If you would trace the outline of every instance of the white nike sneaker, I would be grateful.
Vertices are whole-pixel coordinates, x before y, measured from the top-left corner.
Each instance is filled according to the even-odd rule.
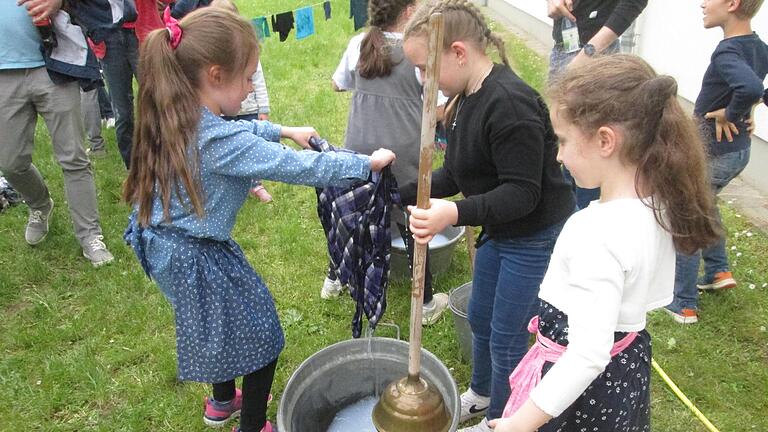
[[[461,402],[460,424],[472,418],[484,415],[486,412],[490,403],[490,397],[486,397],[478,395],[471,388],[460,395]]]

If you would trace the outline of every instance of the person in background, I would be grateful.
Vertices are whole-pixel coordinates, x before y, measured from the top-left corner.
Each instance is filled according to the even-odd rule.
[[[423,86],[417,68],[403,55],[402,44],[403,29],[416,7],[416,0],[371,0],[368,4],[369,27],[367,31],[353,37],[350,41],[332,78],[332,86],[335,91],[353,91],[346,132],[344,148],[368,155],[383,143],[388,143],[398,155],[398,162],[392,169],[398,184],[403,185],[417,180],[420,149]],[[428,250],[425,278],[422,321],[424,325],[431,325],[438,321],[448,305],[448,296],[444,293],[433,293],[432,274],[429,268],[430,254]],[[393,218],[404,241],[410,267],[412,267],[414,244],[412,237],[407,228],[407,214],[403,209],[393,212]],[[330,267],[320,293],[321,298],[326,299],[338,296],[343,288]]]
[[[630,27],[647,5],[647,0],[547,0],[548,16],[553,19],[553,35],[554,44],[550,57],[549,71],[550,79],[563,72],[570,63],[576,65],[591,57],[600,54],[612,54],[620,51],[620,36]],[[564,175],[571,183],[576,196],[578,209],[585,208],[590,202],[599,198],[600,194],[599,189],[585,189],[577,186],[567,168],[563,168]]]
[[[251,78],[253,89],[242,102],[240,112],[235,116],[224,116],[229,120],[269,120],[269,98],[262,68],[260,61],[258,61],[257,70]],[[249,192],[250,196],[257,198],[262,202],[267,203],[272,201],[272,197],[259,179],[254,179]],[[213,0],[210,4],[211,7],[222,7],[234,13],[240,13],[235,4],[230,0]]]
[[[711,57],[711,62],[704,76],[702,86],[694,108],[694,115],[703,125],[703,130],[709,153],[711,191],[715,197],[733,179],[740,174],[749,162],[751,143],[751,113],[754,106],[760,102],[764,92],[763,81],[768,73],[768,46],[751,29],[751,20],[762,6],[763,0],[704,0],[701,5],[705,29],[721,27],[725,38],[719,43]],[[716,244],[690,255],[678,254],[676,272],[674,301],[665,309],[677,323],[690,324],[698,322],[698,289],[708,291],[726,290],[736,287],[736,282],[730,270],[723,236]],[[700,263],[704,261],[704,276],[698,279]],[[714,217],[721,221],[719,209],[715,206]]]
[[[77,239],[82,249],[82,254],[96,267],[109,263],[114,259],[104,243],[97,205],[97,197],[91,166],[83,146],[84,133],[80,105],[80,91],[78,81],[69,79],[55,84],[46,68],[41,46],[43,41],[35,23],[42,24],[59,13],[61,1],[28,1],[0,3],[0,103],[0,169],[12,187],[20,193],[29,208],[29,215],[24,238],[29,245],[39,245],[48,235],[54,205],[47,184],[32,161],[35,139],[35,128],[39,115],[43,118],[50,134],[54,155],[62,170],[66,198]],[[86,18],[74,13],[74,19]],[[83,38],[83,49],[88,49]]]

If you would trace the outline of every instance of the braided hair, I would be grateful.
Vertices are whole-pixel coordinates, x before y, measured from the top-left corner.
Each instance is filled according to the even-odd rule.
[[[505,45],[502,39],[488,27],[485,17],[478,7],[470,0],[431,0],[423,3],[407,24],[404,35],[405,38],[426,34],[426,27],[430,16],[434,13],[441,13],[444,18],[444,49],[449,48],[455,41],[459,40],[471,43],[484,52],[489,42],[496,47],[503,63],[509,67],[509,62],[506,54]]]

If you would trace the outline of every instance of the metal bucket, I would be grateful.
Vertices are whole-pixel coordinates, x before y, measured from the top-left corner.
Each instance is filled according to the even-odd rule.
[[[464,226],[457,227],[453,226],[449,226],[440,233],[449,241],[440,241],[436,238],[431,241],[429,249],[430,253],[429,260],[429,267],[433,275],[444,272],[449,268],[454,252],[456,245],[464,234],[465,230]],[[392,242],[390,264],[390,279],[408,279],[413,275],[409,268],[406,249],[402,238],[399,233],[397,226],[393,224],[391,230]]]
[[[326,432],[338,412],[345,407],[366,397],[380,394],[390,382],[408,375],[408,343],[390,338],[373,337],[343,341],[322,349],[303,362],[291,376],[282,395],[277,415],[277,427],[282,432]],[[441,394],[453,420],[449,431],[454,432],[458,428],[460,413],[460,400],[456,384],[447,368],[431,353],[422,348],[421,376],[432,384]]]
[[[449,296],[449,307],[452,313],[454,320],[454,325],[460,350],[460,354],[462,359],[472,364],[472,333],[468,318],[468,306],[471,294],[472,286],[472,282],[468,282],[450,291]]]

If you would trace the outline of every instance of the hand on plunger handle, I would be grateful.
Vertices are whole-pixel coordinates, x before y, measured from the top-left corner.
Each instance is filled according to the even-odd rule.
[[[428,244],[435,235],[443,230],[450,225],[456,224],[458,217],[458,211],[455,203],[451,201],[440,199],[430,199],[427,208],[423,209],[412,206],[407,206],[410,213],[410,229],[416,242],[420,244]]]

